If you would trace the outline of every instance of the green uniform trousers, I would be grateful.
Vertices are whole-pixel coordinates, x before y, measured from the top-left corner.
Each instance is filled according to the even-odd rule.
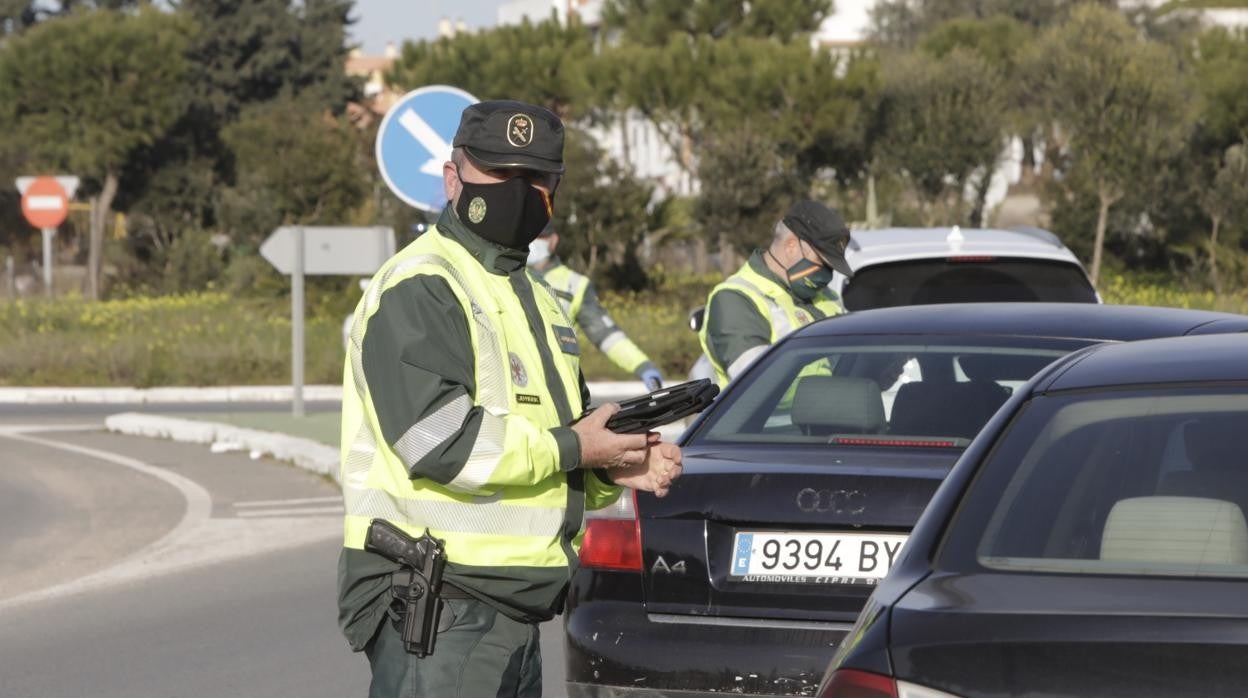
[[[444,601],[440,631],[432,655],[420,659],[404,649],[399,631],[388,617],[383,621],[377,634],[365,649],[372,671],[369,698],[540,698],[542,691],[541,660],[538,626],[514,621],[487,604],[475,600],[449,599]]]

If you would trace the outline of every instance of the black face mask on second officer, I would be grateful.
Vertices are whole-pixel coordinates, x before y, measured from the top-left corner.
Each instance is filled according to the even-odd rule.
[[[524,251],[546,226],[553,214],[553,195],[531,185],[525,177],[519,176],[499,182],[488,184],[465,182],[457,167],[457,175],[461,184],[461,190],[455,210],[459,218],[472,232],[489,241],[517,251]]]
[[[804,256],[795,263],[786,268],[786,279],[794,296],[805,302],[813,300],[833,279],[834,271],[826,266],[811,261]],[[804,253],[804,242],[799,239],[799,244]],[[783,265],[768,251],[777,264]]]

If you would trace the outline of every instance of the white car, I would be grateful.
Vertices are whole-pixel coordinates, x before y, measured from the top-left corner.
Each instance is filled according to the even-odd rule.
[[[829,286],[839,294],[847,311],[896,306],[975,302],[1052,302],[1101,303],[1100,297],[1075,254],[1053,233],[1037,228],[977,229],[954,227],[939,228],[895,228],[853,231],[845,256],[855,275],[849,279],[837,272]],[[709,360],[702,355],[690,370],[690,379],[714,376]],[[689,326],[696,331],[702,326],[704,307],[690,312]]]
[[[845,256],[855,274],[850,280],[837,273],[831,284],[849,311],[892,306],[971,302],[1067,302],[1100,303],[1100,298],[1076,256],[1054,234],[1037,228],[981,229],[953,228],[896,228],[854,231]]]

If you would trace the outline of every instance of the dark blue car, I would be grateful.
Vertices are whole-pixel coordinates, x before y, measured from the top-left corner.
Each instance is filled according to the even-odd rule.
[[[814,695],[830,658],[868,598],[898,558],[917,519],[952,466],[988,419],[1043,367],[1091,344],[1180,335],[1248,330],[1248,317],[1211,312],[1083,304],[1006,303],[888,308],[835,317],[807,326],[780,342],[738,379],[684,435],[685,474],[664,500],[642,494],[588,520],[580,570],[573,579],[566,616],[569,696],[688,696],[729,692],[758,695]]]
[[[820,698],[1083,696],[1145,698],[1167,696],[1244,696],[1248,689],[1248,450],[1240,440],[1248,434],[1248,334],[1170,339],[1093,347],[1052,364],[1010,398],[961,458],[914,529],[901,560],[873,596],[826,677]]]

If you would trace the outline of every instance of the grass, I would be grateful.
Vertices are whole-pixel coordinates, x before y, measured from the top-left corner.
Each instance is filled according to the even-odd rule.
[[[0,301],[0,386],[197,386],[285,384],[290,380],[290,319],[287,299],[237,298],[211,291],[179,296],[140,298],[93,303],[79,299]],[[601,300],[615,320],[673,381],[683,377],[700,352],[697,337],[686,325],[687,311],[701,304],[716,278],[659,275],[655,289],[641,293],[602,293]],[[1248,292],[1242,289],[1219,296],[1209,291],[1192,291],[1152,279],[1112,275],[1101,284],[1105,302],[1220,310],[1248,314]],[[306,329],[305,381],[331,385],[341,381],[343,354],[340,332],[345,303],[310,301]],[[583,349],[583,368],[589,380],[626,379],[630,376],[591,346]]]

